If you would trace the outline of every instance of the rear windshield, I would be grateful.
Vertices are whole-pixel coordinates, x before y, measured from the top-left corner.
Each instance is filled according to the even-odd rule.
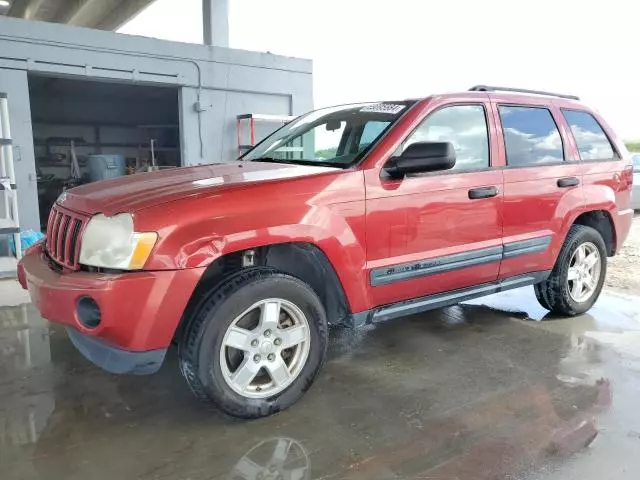
[[[408,109],[415,102],[403,101],[344,105],[316,110],[297,118],[272,134],[243,156],[241,160],[252,161],[264,161],[332,166],[345,168],[357,162],[367,151]]]

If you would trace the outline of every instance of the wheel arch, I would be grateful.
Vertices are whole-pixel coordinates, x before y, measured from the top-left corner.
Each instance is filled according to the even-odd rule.
[[[268,267],[293,276],[305,282],[316,292],[326,311],[330,324],[344,324],[351,315],[351,307],[343,285],[330,259],[318,245],[308,242],[287,242],[267,245],[230,252],[217,258],[207,267],[193,292],[174,336],[180,338],[190,319],[201,304],[220,283],[248,268]]]
[[[591,210],[583,212],[577,216],[571,224],[572,225],[584,225],[595,229],[602,237],[604,241],[608,256],[613,256],[616,252],[617,240],[615,226],[611,213],[607,210]]]

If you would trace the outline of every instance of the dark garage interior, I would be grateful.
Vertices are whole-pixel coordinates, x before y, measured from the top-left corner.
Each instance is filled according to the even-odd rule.
[[[181,165],[179,133],[178,89],[174,88],[29,75],[29,87],[38,187],[38,195],[41,224],[45,228],[51,206],[64,189],[92,181],[156,169],[176,167]]]

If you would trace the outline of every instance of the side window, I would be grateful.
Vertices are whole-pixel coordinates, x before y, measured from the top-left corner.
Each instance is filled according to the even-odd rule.
[[[422,123],[407,139],[402,146],[403,151],[412,143],[430,141],[447,141],[452,143],[456,152],[456,164],[452,170],[475,170],[489,167],[489,143],[487,121],[484,107],[480,105],[455,105],[438,110],[426,118]]]
[[[368,121],[365,125],[362,132],[359,143],[358,147],[358,151],[362,151],[381,135],[382,132],[389,126],[390,122],[382,121]]]
[[[501,120],[506,150],[507,166],[533,166],[548,163],[560,162],[564,160],[563,145],[559,131],[550,111],[546,108],[534,107],[506,106],[498,106]]]
[[[570,110],[562,110],[564,116],[571,129],[573,135],[578,147],[581,160],[607,160],[612,159],[616,156],[608,138],[602,128],[594,117],[587,112]]]

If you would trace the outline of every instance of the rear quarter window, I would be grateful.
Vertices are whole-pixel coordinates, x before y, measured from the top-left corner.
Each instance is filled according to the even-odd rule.
[[[563,109],[562,112],[566,120],[570,127],[578,148],[581,160],[610,160],[616,157],[615,152],[607,136],[602,128],[595,118],[589,113],[584,111],[570,110]]]

